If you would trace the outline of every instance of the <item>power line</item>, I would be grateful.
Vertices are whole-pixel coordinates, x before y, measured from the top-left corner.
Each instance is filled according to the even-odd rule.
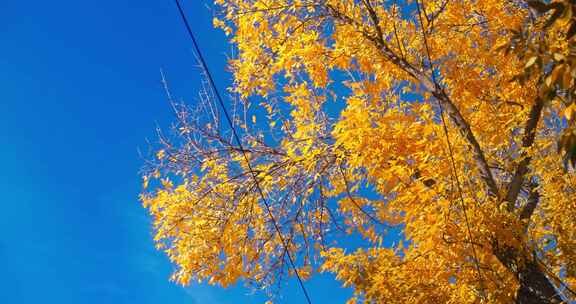
[[[242,144],[240,138],[228,113],[212,76],[205,61],[187,18],[183,10],[179,0],[175,0],[180,16],[186,28],[188,34],[193,44],[194,49],[212,87],[216,97],[223,111],[228,124],[232,131],[236,142],[246,162],[260,196],[266,208],[267,212],[280,239],[287,255],[291,266],[296,276],[300,286],[304,294],[308,304],[312,304],[310,297],[299,274],[289,250],[287,243],[282,235],[279,225],[274,217],[269,204],[260,186],[256,175],[246,154]]]
[[[485,291],[484,282],[479,263],[480,263],[472,237],[471,228],[463,196],[463,191],[460,182],[453,154],[453,150],[444,114],[444,110],[442,104],[436,96],[436,100],[440,110],[440,114],[451,160],[452,170],[455,178],[460,200],[461,206],[463,210],[464,217],[470,243],[472,248],[472,252],[480,282],[481,296],[483,299],[485,296]],[[433,65],[428,44],[426,32],[424,26],[419,0],[416,0],[416,5],[423,38],[432,80],[434,84],[435,90],[440,88],[440,87],[436,79]]]

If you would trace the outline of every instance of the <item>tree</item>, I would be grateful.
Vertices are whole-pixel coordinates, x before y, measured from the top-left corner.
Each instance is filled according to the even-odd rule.
[[[155,240],[177,267],[172,279],[184,285],[195,279],[225,286],[240,280],[258,287],[268,287],[295,273],[287,261],[292,258],[298,266],[297,273],[304,279],[318,271],[332,272],[344,285],[354,287],[354,301],[387,303],[553,303],[575,300],[576,276],[576,177],[561,159],[569,153],[556,154],[556,145],[569,146],[562,131],[570,124],[572,103],[564,101],[574,94],[574,64],[571,16],[559,18],[555,3],[492,0],[474,1],[431,0],[402,2],[374,0],[216,0],[220,10],[214,24],[226,31],[239,54],[229,62],[234,76],[232,116],[244,148],[234,145],[232,134],[225,129],[208,86],[197,108],[173,103],[178,118],[172,135],[160,135],[161,146],[143,174],[146,187],[150,180],[161,180],[154,191],[145,191],[140,197],[154,219]],[[354,251],[347,250],[342,232],[364,239],[363,247]],[[401,229],[402,240],[394,244],[382,244],[385,233]]]
[[[533,22],[526,23],[519,29],[513,32],[512,40],[501,47],[508,53],[514,48],[518,56],[525,61],[524,72],[514,78],[522,83],[534,74],[538,76],[539,97],[545,102],[555,99],[565,105],[564,117],[566,121],[566,126],[558,143],[558,150],[563,154],[566,164],[576,165],[576,127],[575,123],[576,103],[576,89],[574,79],[576,75],[576,42],[575,38],[576,32],[576,2],[564,0],[547,3],[539,1],[528,1],[529,6],[538,18]]]

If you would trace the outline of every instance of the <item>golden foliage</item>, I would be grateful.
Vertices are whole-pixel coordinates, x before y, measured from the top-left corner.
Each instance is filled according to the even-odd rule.
[[[234,105],[234,122],[240,127],[244,148],[254,170],[253,177],[238,147],[233,146],[230,133],[223,131],[212,100],[204,100],[198,113],[180,106],[174,141],[161,137],[162,146],[144,174],[145,186],[157,179],[156,189],[140,196],[154,219],[155,242],[178,267],[172,279],[186,285],[191,279],[227,286],[241,280],[257,286],[269,286],[291,273],[287,268],[287,253],[295,257],[304,278],[319,270],[334,273],[337,279],[355,290],[354,302],[403,303],[548,303],[575,298],[570,290],[576,289],[576,228],[575,177],[562,165],[562,156],[554,153],[564,125],[563,114],[573,121],[572,108],[557,100],[541,98],[548,71],[542,65],[540,73],[525,71],[539,62],[531,56],[499,50],[518,38],[518,29],[540,22],[545,13],[532,12],[523,1],[458,1],[436,0],[398,3],[379,0],[216,0],[221,12],[214,25],[225,30],[239,55],[229,62],[235,78],[231,90],[242,98]],[[284,246],[255,188],[259,183],[288,246]],[[346,232],[365,239],[366,246],[354,251],[346,250],[347,243],[338,236]],[[391,227],[402,230],[403,241],[391,246],[382,240]],[[249,110],[248,100],[258,101],[258,119]],[[564,293],[557,296],[554,286]],[[541,302],[527,302],[528,297]]]

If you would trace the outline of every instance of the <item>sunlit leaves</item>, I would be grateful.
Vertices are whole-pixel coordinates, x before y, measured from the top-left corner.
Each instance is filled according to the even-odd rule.
[[[522,27],[512,28],[513,35],[510,43],[504,46],[509,53],[513,47],[516,54],[525,61],[523,73],[517,75],[514,79],[523,82],[530,78],[538,78],[539,93],[540,97],[549,103],[553,100],[561,101],[566,108],[564,112],[566,120],[566,126],[558,142],[558,151],[563,157],[565,162],[573,167],[576,163],[576,140],[575,125],[571,108],[576,101],[575,81],[576,77],[576,5],[569,1],[560,1],[544,2],[535,0],[528,1],[528,5],[537,13],[536,22],[522,25]]]
[[[526,5],[510,1],[423,1],[421,22],[413,4],[382,1],[235,0],[220,1],[215,26],[225,30],[238,53],[229,63],[235,79],[230,91],[239,97],[233,105],[233,119],[240,133],[245,151],[233,145],[230,131],[224,131],[208,100],[201,104],[202,111],[191,114],[185,108],[179,109],[175,137],[169,140],[161,136],[161,146],[144,172],[144,185],[154,189],[141,196],[153,219],[156,245],[166,252],[177,268],[172,279],[184,285],[195,279],[225,286],[241,281],[258,288],[269,287],[295,273],[286,264],[287,253],[295,257],[300,277],[313,276],[318,269],[335,274],[336,278],[356,291],[351,302],[402,303],[511,303],[518,295],[524,270],[537,259],[537,272],[556,277],[553,284],[576,282],[575,178],[565,171],[555,143],[570,161],[576,153],[564,148],[576,145],[576,133],[566,133],[576,120],[573,96],[575,60],[571,33],[573,17],[560,2],[529,2],[539,15],[535,17]],[[393,228],[403,231],[393,242],[386,238]],[[270,208],[269,215],[255,185],[259,184]],[[349,237],[359,242],[361,249],[350,249]],[[282,243],[271,218],[275,220],[286,243]],[[494,186],[487,183],[486,170],[493,176]],[[242,151],[250,161],[251,173]]]

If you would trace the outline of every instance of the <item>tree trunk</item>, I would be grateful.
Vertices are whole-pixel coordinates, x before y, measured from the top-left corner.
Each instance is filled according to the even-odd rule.
[[[539,267],[537,263],[531,262],[526,262],[517,275],[520,283],[520,287],[517,292],[517,296],[516,303],[521,304],[552,303],[560,303],[562,302],[554,287]]]
[[[496,247],[495,254],[501,263],[515,275],[520,285],[517,291],[515,304],[542,304],[563,303],[562,299],[554,287],[536,261],[531,257],[527,257],[523,254],[519,253],[518,250],[507,246]]]

